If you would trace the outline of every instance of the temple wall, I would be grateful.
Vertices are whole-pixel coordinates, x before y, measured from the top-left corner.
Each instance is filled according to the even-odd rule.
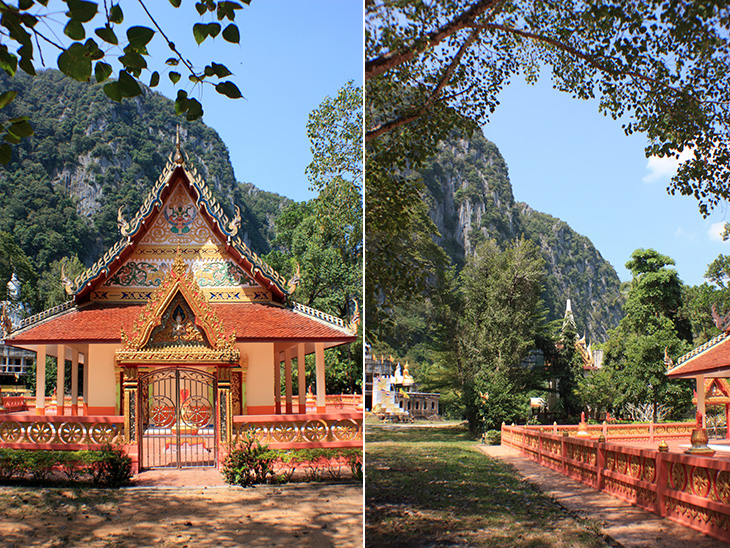
[[[240,343],[236,345],[242,356],[246,355],[248,359],[248,369],[246,377],[246,401],[248,414],[269,414],[274,413],[274,343]]]
[[[111,415],[116,413],[117,380],[115,376],[115,352],[119,344],[90,344],[88,351],[88,379],[87,398],[88,414],[93,415]]]

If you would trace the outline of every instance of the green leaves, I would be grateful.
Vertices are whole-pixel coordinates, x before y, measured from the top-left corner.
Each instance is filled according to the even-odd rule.
[[[215,88],[217,92],[230,98],[234,99],[242,97],[241,93],[238,87],[232,82],[228,81],[216,84]]]
[[[95,78],[97,83],[103,82],[109,78],[113,71],[112,67],[108,63],[99,61],[95,66]]]
[[[131,76],[128,72],[121,70],[117,81],[110,82],[103,87],[105,94],[112,100],[119,102],[124,98],[134,97],[142,94],[142,91],[136,79]]]
[[[17,94],[17,91],[6,91],[0,95],[0,109],[4,108],[13,101]]]
[[[122,10],[119,4],[113,4],[109,11],[109,19],[111,23],[120,24],[122,23],[124,18]]]
[[[240,34],[238,28],[235,24],[231,23],[224,29],[222,35],[225,40],[231,43],[236,43],[236,44],[240,43]]]
[[[179,8],[181,4],[181,0],[170,0],[171,5],[176,8]]]
[[[106,25],[105,27],[99,28],[95,30],[95,34],[101,39],[106,42],[113,45],[118,45],[118,39],[116,35],[110,26]]]
[[[188,121],[192,121],[202,117],[203,111],[201,103],[193,98],[189,98],[187,94],[184,90],[179,90],[175,102],[175,112],[179,115],[185,113]]]
[[[221,25],[218,23],[213,22],[213,23],[204,24],[202,23],[196,23],[193,27],[193,31],[194,37],[198,45],[199,45],[208,37],[214,38],[220,33],[221,29]]]
[[[66,14],[72,22],[84,23],[89,21],[94,18],[98,10],[98,6],[96,2],[94,2],[83,0],[65,0],[69,10]]]
[[[92,68],[92,62],[89,48],[79,42],[74,42],[69,48],[62,52],[58,58],[58,68],[66,75],[76,80],[86,82],[90,80]]]
[[[156,32],[148,27],[138,26],[132,26],[127,31],[127,38],[129,43],[129,47],[142,54],[147,54],[146,45],[150,42]]]

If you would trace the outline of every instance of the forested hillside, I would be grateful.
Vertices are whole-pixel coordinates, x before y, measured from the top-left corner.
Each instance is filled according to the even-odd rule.
[[[515,201],[509,179],[507,166],[498,149],[478,131],[470,139],[456,138],[441,144],[439,152],[420,172],[427,189],[432,219],[441,234],[437,241],[459,269],[482,241],[493,239],[502,249],[517,238],[524,237],[536,245],[545,261],[547,274],[544,286],[543,296],[549,319],[563,318],[567,298],[572,298],[575,317],[581,334],[585,330],[591,339],[605,340],[608,329],[615,327],[621,316],[620,282],[614,268],[602,258],[589,239],[575,232],[564,222],[549,215],[533,210],[526,204]]]
[[[269,251],[274,234],[274,219],[289,201],[285,197],[259,190],[252,183],[237,184],[229,159],[228,150],[216,132],[199,121],[188,122],[175,114],[172,101],[147,89],[143,96],[117,103],[110,101],[99,86],[76,82],[52,69],[33,78],[21,72],[11,79],[1,75],[3,90],[18,90],[18,97],[2,111],[6,119],[30,112],[35,134],[13,148],[13,158],[8,166],[0,167],[0,231],[9,233],[34,265],[38,273],[48,272],[62,257],[76,256],[87,266],[119,238],[117,211],[121,205],[127,219],[135,213],[173,151],[177,125],[181,125],[181,140],[190,162],[205,179],[228,215],[233,216],[235,206],[240,207],[242,220],[239,234],[253,250],[262,255]],[[42,295],[34,294],[30,300],[35,310],[45,304]],[[10,274],[0,269],[2,288]]]

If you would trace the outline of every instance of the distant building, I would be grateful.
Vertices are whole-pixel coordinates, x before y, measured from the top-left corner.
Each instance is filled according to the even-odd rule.
[[[0,386],[6,391],[12,392],[14,388],[24,386],[31,367],[35,359],[35,353],[27,350],[6,346],[0,343]],[[2,301],[2,308],[9,324],[4,327],[6,332],[19,328],[22,320],[26,314],[24,306],[20,301],[22,288],[15,271],[7,285],[8,300]]]
[[[403,419],[426,419],[440,416],[439,403],[440,394],[418,392],[416,384],[409,372],[407,362],[402,372],[400,363],[396,363],[393,358],[377,357],[367,353],[365,359],[365,409],[379,415],[395,417]]]

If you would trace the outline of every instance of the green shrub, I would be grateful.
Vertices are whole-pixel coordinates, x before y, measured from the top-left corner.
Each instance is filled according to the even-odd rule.
[[[356,448],[350,448],[352,449],[341,450],[342,456],[346,458],[352,474],[357,480],[363,480],[363,471],[362,466],[363,454],[362,449]]]
[[[19,450],[14,449],[0,448],[0,479],[5,480],[11,479],[14,476],[20,476],[24,475],[27,466],[23,456],[23,452]]]
[[[61,469],[70,481],[77,481],[85,471],[86,463],[85,451],[59,451],[60,456],[59,463]]]
[[[106,445],[101,450],[92,452],[85,458],[87,466],[89,466],[94,484],[113,488],[117,488],[128,483],[132,475],[132,459],[121,449]]]
[[[501,430],[488,430],[485,435],[485,440],[484,440],[487,445],[501,445]]]
[[[27,470],[35,481],[43,481],[47,479],[53,468],[57,463],[58,456],[55,451],[29,450],[24,452],[24,459],[27,465]]]
[[[256,437],[254,432],[247,432],[242,441],[230,451],[223,464],[222,474],[226,483],[247,487],[255,484],[266,483],[268,479],[274,477],[273,464],[278,455],[276,451],[270,451],[267,446],[262,446]]]

